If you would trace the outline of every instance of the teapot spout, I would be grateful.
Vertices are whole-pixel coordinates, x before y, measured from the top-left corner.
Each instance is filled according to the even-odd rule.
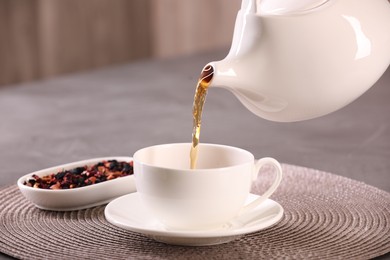
[[[263,90],[262,85],[265,84],[261,81],[261,72],[258,74],[260,77],[254,80],[250,77],[246,77],[245,71],[241,71],[243,67],[235,67],[231,65],[235,62],[225,58],[224,60],[211,62],[204,67],[211,67],[213,71],[212,79],[209,84],[209,87],[218,87],[226,89],[233,93],[240,102],[251,112],[262,118],[275,121],[274,115],[286,108],[288,104],[286,101]]]
[[[229,89],[233,88],[232,87],[232,83],[234,86],[234,81],[237,80],[237,72],[228,64],[222,60],[223,61],[214,61],[207,64],[202,71],[202,76],[207,70],[211,75],[212,73],[212,77],[209,84],[209,87],[219,87]]]

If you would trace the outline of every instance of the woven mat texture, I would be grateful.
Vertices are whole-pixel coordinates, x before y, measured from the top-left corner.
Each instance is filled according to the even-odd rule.
[[[267,229],[247,235],[229,243],[215,246],[195,247],[174,246],[160,243],[139,234],[117,228],[106,221],[104,215],[104,206],[69,212],[55,212],[40,210],[25,199],[15,185],[0,189],[0,251],[20,259],[198,259],[369,259],[390,252],[390,194],[363,183],[321,171],[284,164],[284,178],[277,192],[272,195],[272,199],[280,203],[285,210],[283,218],[275,225]],[[269,186],[272,180],[272,174],[260,174],[253,188],[253,193],[260,194]]]

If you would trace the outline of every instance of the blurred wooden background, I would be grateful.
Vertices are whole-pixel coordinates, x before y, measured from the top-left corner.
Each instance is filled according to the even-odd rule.
[[[80,71],[101,67],[113,64],[118,64],[141,58],[166,58],[229,46],[232,36],[235,18],[240,5],[241,0],[84,0],[0,0],[0,86],[10,84],[44,78],[65,73]]]

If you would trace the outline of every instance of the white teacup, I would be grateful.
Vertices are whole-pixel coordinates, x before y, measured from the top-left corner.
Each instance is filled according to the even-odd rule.
[[[282,179],[282,170],[280,165],[274,158],[262,158],[256,162],[253,155],[248,151],[235,147],[212,144],[199,144],[199,155],[196,169],[190,169],[189,155],[191,143],[177,143],[152,146],[137,151],[133,157],[136,188],[140,195],[143,202],[151,212],[158,219],[168,228],[191,230],[219,228],[243,212],[255,207],[265,200],[276,190]],[[275,169],[276,177],[270,188],[260,197],[248,205],[244,204],[250,192],[252,183],[257,177],[260,168],[265,165],[272,165]]]

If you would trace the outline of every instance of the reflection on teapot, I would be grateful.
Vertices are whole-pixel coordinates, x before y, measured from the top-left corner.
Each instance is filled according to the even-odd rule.
[[[238,12],[231,49],[226,58],[220,61],[208,63],[214,68],[214,75],[209,87],[222,87],[230,90],[251,111],[260,117],[274,121],[287,122],[303,120],[318,117],[339,109],[356,99],[375,83],[389,66],[390,60],[390,3],[386,0],[257,0],[243,0],[240,12]]]

